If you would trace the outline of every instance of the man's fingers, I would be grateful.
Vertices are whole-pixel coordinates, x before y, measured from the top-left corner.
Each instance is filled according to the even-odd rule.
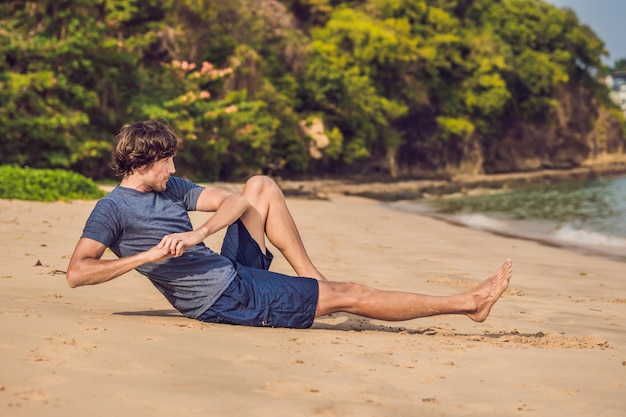
[[[183,242],[184,241],[178,241],[175,247],[175,256],[177,257],[181,256],[184,252],[185,248]]]
[[[171,236],[164,236],[162,240],[158,245],[157,247],[162,249],[164,255],[170,254],[174,254],[175,248],[176,243],[175,242],[172,238]]]
[[[168,253],[177,257],[183,255],[185,248],[183,240],[175,238],[168,236],[168,238],[163,244],[163,250],[164,254],[168,254]]]
[[[170,245],[170,253],[175,256],[177,256],[178,247],[179,241],[177,240],[172,240],[171,244]]]
[[[186,248],[185,243],[185,239],[183,239],[183,236],[172,235],[168,235],[163,237],[162,241],[156,246],[160,249],[162,249],[164,256],[169,254],[177,257],[183,255]]]

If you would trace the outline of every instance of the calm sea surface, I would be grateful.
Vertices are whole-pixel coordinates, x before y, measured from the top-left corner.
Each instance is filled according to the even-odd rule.
[[[390,204],[393,208],[425,214],[457,223],[470,227],[532,240],[592,253],[600,253],[626,260],[626,177],[548,185],[535,185],[478,195],[395,202]]]

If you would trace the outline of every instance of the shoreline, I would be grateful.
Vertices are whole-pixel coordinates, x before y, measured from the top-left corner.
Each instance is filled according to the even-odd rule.
[[[614,251],[597,249],[591,246],[578,246],[573,244],[561,243],[557,241],[551,240],[547,237],[535,236],[529,236],[522,234],[483,227],[469,225],[459,220],[439,214],[435,212],[424,212],[408,210],[391,206],[386,206],[390,209],[409,213],[430,218],[456,226],[472,230],[476,230],[492,234],[496,236],[533,242],[549,247],[562,249],[583,255],[603,257],[609,260],[626,263],[626,254],[619,254]]]
[[[315,199],[325,199],[330,194],[338,194],[358,196],[386,202],[405,200],[467,192],[478,189],[502,189],[534,184],[567,182],[619,177],[626,175],[626,156],[606,162],[587,163],[580,167],[568,169],[549,169],[537,171],[496,174],[465,175],[455,176],[449,179],[404,179],[377,181],[353,179],[331,179],[291,180],[275,179],[287,197],[293,197]],[[232,189],[234,183],[227,183],[219,182],[219,186]],[[236,190],[241,185],[235,185]]]
[[[498,230],[467,224],[461,221],[437,213],[394,207],[393,203],[409,200],[415,200],[453,196],[457,194],[484,193],[494,190],[511,189],[536,184],[547,184],[615,178],[626,176],[626,158],[618,158],[608,162],[588,163],[578,168],[515,173],[455,177],[449,180],[407,180],[372,182],[354,180],[350,181],[342,180],[277,181],[287,197],[294,198],[317,199],[328,200],[332,194],[367,198],[383,203],[387,209],[406,212],[440,221],[463,228],[485,232],[497,236],[533,242],[549,247],[560,248],[577,254],[601,257],[622,263],[626,262],[626,255],[612,249],[603,250],[592,246],[585,246],[551,240],[548,236],[532,236],[514,232]]]

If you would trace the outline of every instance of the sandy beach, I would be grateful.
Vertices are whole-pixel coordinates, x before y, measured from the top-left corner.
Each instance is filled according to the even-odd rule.
[[[43,203],[0,200],[0,265],[0,415],[5,416],[339,416],[514,416],[626,416],[626,263],[464,228],[414,214],[390,210],[377,201],[331,193],[328,200],[289,199],[289,204],[314,262],[330,279],[354,281],[390,290],[407,290],[442,295],[464,291],[492,274],[508,256],[515,262],[511,285],[485,323],[477,324],[462,316],[443,316],[390,324],[339,313],[316,321],[312,329],[295,330],[208,324],[182,318],[146,279],[134,272],[99,286],[71,289],[66,286],[64,270],[94,201]],[[290,266],[278,255],[271,270],[291,274]],[[207,239],[206,244],[219,250],[222,234]],[[192,213],[194,223],[203,221],[208,214]]]

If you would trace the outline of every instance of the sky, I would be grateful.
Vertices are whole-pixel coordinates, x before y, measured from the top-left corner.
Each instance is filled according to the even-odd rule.
[[[545,0],[558,7],[568,7],[574,10],[578,17],[579,21],[590,26],[595,33],[604,41],[605,47],[610,54],[608,58],[604,56],[604,62],[609,65],[613,65],[615,60],[626,58],[626,0]]]

